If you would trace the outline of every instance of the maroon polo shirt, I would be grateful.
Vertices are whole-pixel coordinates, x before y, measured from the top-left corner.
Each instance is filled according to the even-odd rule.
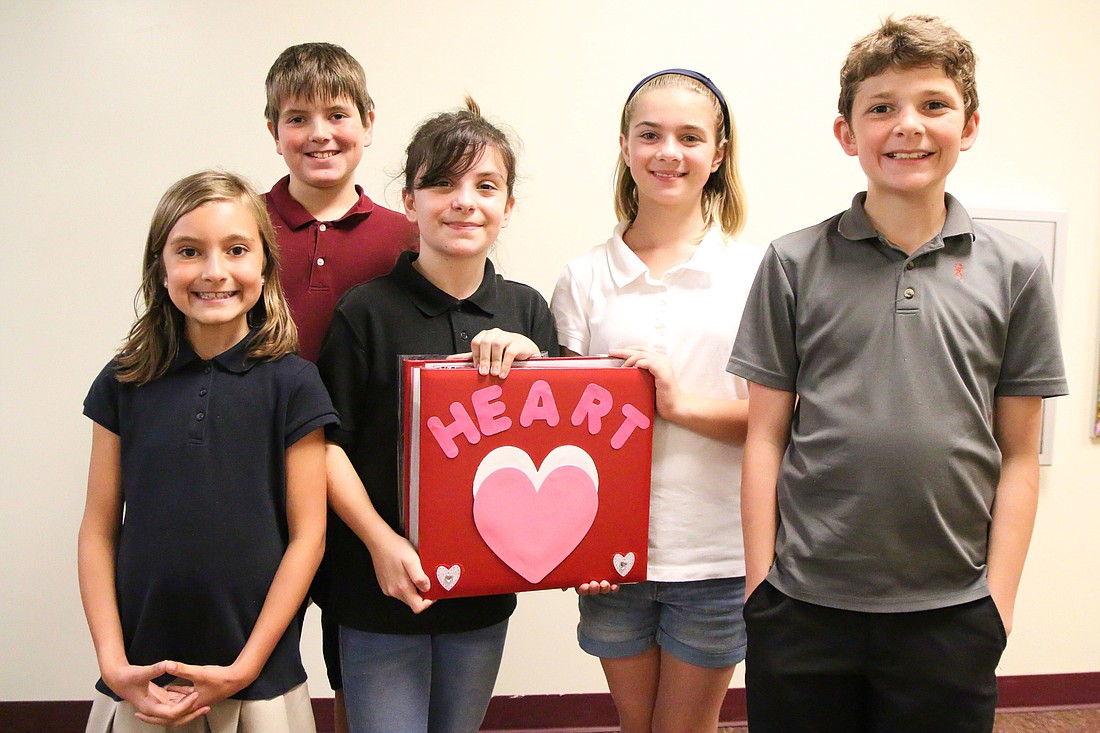
[[[401,250],[418,250],[418,230],[403,215],[376,204],[356,185],[359,201],[337,221],[318,222],[289,192],[289,176],[285,176],[265,196],[268,211],[274,224],[281,255],[281,279],[300,337],[300,356],[310,361],[316,360],[335,307],[341,296],[351,287],[389,272]]]

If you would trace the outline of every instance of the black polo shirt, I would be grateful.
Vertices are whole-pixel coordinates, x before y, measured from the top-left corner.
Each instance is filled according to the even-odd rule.
[[[327,428],[327,438],[345,449],[378,512],[396,532],[403,534],[401,519],[399,388],[400,355],[451,354],[470,351],[469,341],[483,330],[495,328],[526,335],[550,355],[559,352],[554,321],[544,298],[533,288],[501,278],[487,260],[482,285],[468,299],[458,300],[435,287],[412,266],[416,253],[404,252],[388,275],[350,289],[339,302],[318,360],[318,368],[341,416],[341,425]],[[467,631],[490,626],[507,618],[515,608],[515,594],[440,600],[420,614],[414,614],[403,602],[381,594],[367,547],[340,521],[329,523],[327,559],[334,573],[327,608],[341,624],[369,632],[417,634]]]
[[[108,364],[95,380],[84,403],[84,415],[121,437],[121,485],[125,511],[117,549],[116,588],[125,647],[130,663],[143,666],[168,658],[192,664],[231,665],[250,635],[289,541],[286,511],[286,448],[316,429],[338,420],[314,365],[294,355],[260,363],[245,358],[251,335],[211,360],[201,360],[186,343],[167,374],[145,385],[120,384],[115,377],[115,363]],[[257,680],[233,696],[238,699],[268,699],[281,695],[307,679],[299,655],[300,619],[294,619],[278,643]],[[111,695],[101,679],[96,689]]]

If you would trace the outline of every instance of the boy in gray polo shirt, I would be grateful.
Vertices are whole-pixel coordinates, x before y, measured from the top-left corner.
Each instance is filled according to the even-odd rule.
[[[727,369],[751,381],[749,429],[743,466],[742,511],[747,563],[748,713],[752,733],[887,731],[991,731],[996,701],[996,667],[1004,647],[1036,511],[1041,398],[1066,394],[1050,278],[1039,254],[1021,241],[974,222],[944,187],[959,154],[974,144],[979,124],[973,50],[966,39],[934,17],[914,16],[888,21],[853,46],[841,73],[840,113],[833,130],[845,153],[859,159],[869,184],[844,214],[774,241],[758,272]]]

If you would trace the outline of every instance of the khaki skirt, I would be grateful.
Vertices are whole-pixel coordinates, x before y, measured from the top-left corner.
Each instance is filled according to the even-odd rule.
[[[209,713],[180,728],[169,728],[148,724],[135,717],[135,707],[127,701],[117,701],[97,691],[85,733],[317,733],[307,684],[303,683],[279,697],[266,700],[243,700],[228,699],[214,705]]]

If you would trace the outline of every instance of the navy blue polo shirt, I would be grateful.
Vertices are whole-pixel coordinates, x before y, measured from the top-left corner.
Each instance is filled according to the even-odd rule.
[[[399,371],[400,355],[451,354],[470,351],[469,341],[483,330],[495,328],[526,335],[550,355],[559,353],[555,325],[545,299],[531,287],[502,279],[487,259],[481,287],[467,299],[459,300],[435,287],[412,266],[416,253],[404,252],[389,274],[349,290],[339,302],[318,359],[318,368],[341,416],[341,424],[326,429],[327,438],[345,449],[379,514],[397,532],[403,534],[401,523]],[[450,633],[484,628],[506,619],[515,608],[515,594],[440,600],[418,615],[400,601],[381,594],[368,550],[344,523],[335,520],[329,524],[327,561],[331,563],[333,578],[326,609],[343,625],[375,633]]]
[[[84,414],[120,437],[124,514],[117,552],[116,589],[126,653],[131,664],[145,665],[169,658],[191,664],[229,665],[237,658],[254,626],[289,541],[286,511],[286,449],[315,429],[336,423],[338,419],[314,365],[294,355],[259,363],[246,357],[251,335],[211,360],[201,360],[185,342],[167,374],[145,385],[120,384],[115,377],[115,362],[106,365],[94,382],[84,403]],[[278,643],[257,680],[233,696],[238,699],[269,699],[281,695],[307,679],[299,655],[300,619],[294,619]],[[96,689],[112,694],[100,679]]]

